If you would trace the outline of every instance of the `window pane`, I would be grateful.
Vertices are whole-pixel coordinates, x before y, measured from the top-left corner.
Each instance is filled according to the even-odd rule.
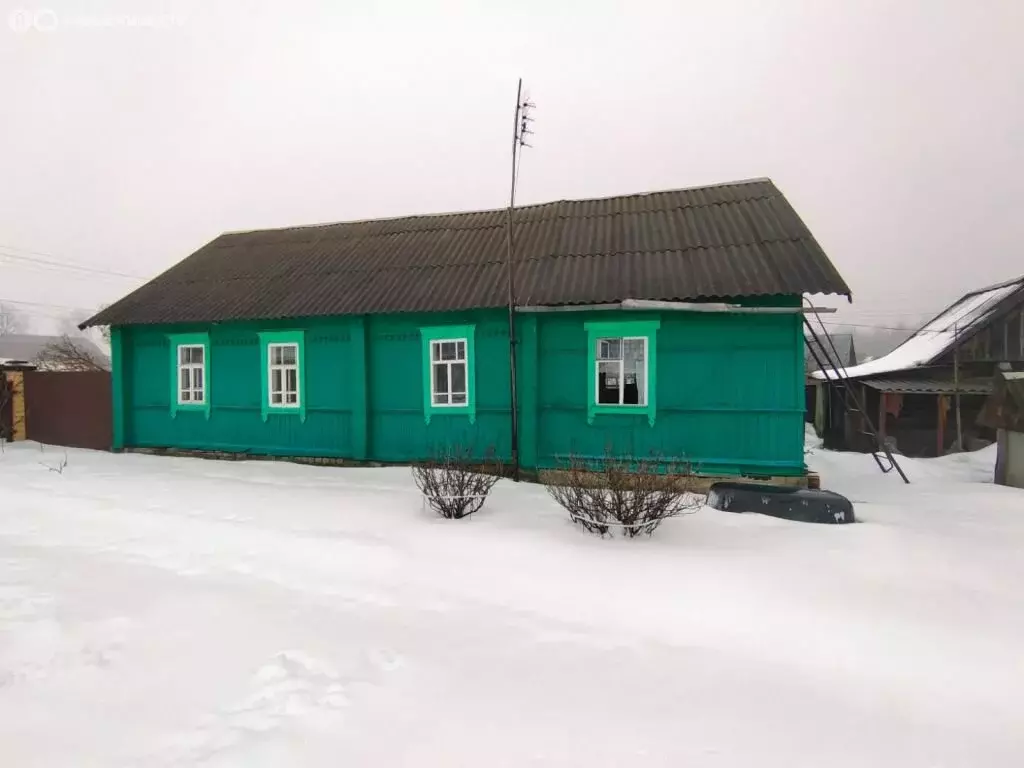
[[[192,362],[201,364],[204,360],[204,349],[202,346],[192,347]]]
[[[278,393],[282,390],[282,384],[281,369],[271,369],[271,391]]]
[[[452,404],[467,404],[467,395],[464,393],[460,394],[452,394]]]
[[[191,402],[191,390],[183,390],[181,393],[181,402]]]
[[[448,404],[448,395],[444,393],[435,393],[433,396],[433,403],[436,405],[443,405]]]
[[[271,394],[271,404],[282,404],[282,394],[278,391]]]
[[[196,389],[201,389],[203,386],[203,369],[200,367],[196,367],[198,368],[193,369],[193,382],[192,386]]]
[[[645,404],[646,398],[645,362],[646,344],[645,339],[626,339],[623,344],[623,361],[624,371],[623,402],[627,404]]]
[[[287,345],[282,347],[282,363],[288,365],[292,365],[296,364],[297,356],[297,346],[293,345]]]
[[[642,382],[638,380],[637,374],[628,373],[624,375],[623,403],[633,405],[642,404],[643,402],[641,390]]]
[[[622,339],[599,339],[599,359],[608,360],[619,360],[622,356]]]
[[[281,365],[281,348],[276,345],[270,345],[269,349],[270,357],[270,361],[271,365]]]
[[[297,393],[297,369],[285,369],[285,391],[292,393]]]
[[[298,397],[297,392],[292,391],[285,394],[285,404],[296,404]]]
[[[455,342],[441,342],[441,360],[454,360],[456,357],[456,346]]]
[[[621,371],[621,364],[617,362],[598,362],[598,384],[597,403],[602,404],[620,404]]]
[[[178,355],[179,365],[189,362],[189,348],[185,346],[178,346]]]
[[[448,367],[444,364],[434,364],[434,392],[447,394],[449,392],[448,379]]]
[[[454,393],[467,393],[466,382],[466,364],[464,363],[453,363],[451,366],[451,391]]]
[[[180,368],[180,389],[186,389],[190,388],[191,384],[190,369],[188,368]]]
[[[432,358],[432,362],[440,361],[441,357],[441,346],[439,342],[431,342]]]
[[[457,351],[456,358],[459,360],[466,360],[466,343],[463,341],[458,341],[457,344]]]

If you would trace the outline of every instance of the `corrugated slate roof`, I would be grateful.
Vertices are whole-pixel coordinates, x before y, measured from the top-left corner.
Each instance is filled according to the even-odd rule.
[[[224,234],[84,324],[105,325],[189,322],[501,307],[506,305],[506,209],[422,216]],[[782,294],[827,293],[849,295],[849,288],[789,203],[770,180],[762,179],[714,186],[599,199],[555,202],[518,208],[515,212],[517,302],[521,305],[557,305],[613,302],[628,299],[667,300]]]

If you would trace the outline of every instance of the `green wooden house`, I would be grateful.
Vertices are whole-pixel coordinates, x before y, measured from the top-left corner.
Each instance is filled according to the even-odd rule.
[[[492,210],[224,234],[85,323],[112,327],[114,449],[165,448],[377,462],[410,462],[450,444],[511,457],[512,431],[506,210]],[[519,460],[525,470],[555,467],[570,454],[685,457],[707,474],[774,476],[802,475],[804,419],[803,293],[849,294],[849,289],[797,214],[770,180],[760,179],[699,188],[520,207],[515,212],[514,304]]]

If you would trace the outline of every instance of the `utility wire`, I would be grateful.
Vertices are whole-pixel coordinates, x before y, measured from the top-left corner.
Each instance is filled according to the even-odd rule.
[[[0,304],[13,304],[30,306],[78,311],[80,310],[89,312],[94,311],[85,307],[48,303],[26,301],[4,298],[0,298]]]
[[[836,327],[863,328],[868,329],[884,330],[908,332],[912,334],[923,333],[941,333],[946,332],[950,329],[939,329],[935,330],[906,328],[869,324],[864,324],[848,323],[837,321],[823,321],[824,324]]]
[[[73,270],[84,273],[88,273],[140,280],[147,279],[142,276],[118,271],[86,266],[69,262],[32,256],[26,256],[8,252],[0,249],[0,260],[12,260],[32,264],[38,264],[53,268]],[[11,247],[0,245],[0,248],[6,249]]]

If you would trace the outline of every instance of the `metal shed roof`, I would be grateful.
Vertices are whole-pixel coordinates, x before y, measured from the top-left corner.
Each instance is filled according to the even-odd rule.
[[[926,379],[917,380],[903,379],[866,379],[861,382],[865,385],[882,392],[904,394],[954,394],[958,391],[962,394],[989,394],[992,390],[992,384],[990,380],[968,380],[962,381],[957,385],[948,380]]]

